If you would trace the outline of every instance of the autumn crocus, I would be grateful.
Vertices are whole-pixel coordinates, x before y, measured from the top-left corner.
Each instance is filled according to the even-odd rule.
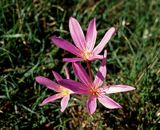
[[[66,108],[68,104],[68,102],[70,98],[70,94],[73,94],[73,91],[69,90],[71,89],[66,88],[58,83],[60,82],[58,81],[62,80],[62,78],[57,72],[53,71],[52,72],[53,74],[57,82],[57,83],[49,79],[42,76],[38,76],[36,77],[36,81],[40,84],[44,85],[45,86],[49,89],[53,90],[57,92],[58,93],[52,96],[50,96],[43,101],[41,105],[44,105],[50,102],[53,102],[58,99],[62,98],[61,103],[61,112],[63,112]],[[67,79],[69,79],[69,74],[67,68],[65,68],[66,74]]]
[[[106,33],[98,45],[94,48],[96,41],[97,34],[96,25],[96,20],[95,18],[91,20],[88,26],[87,30],[86,37],[85,37],[81,27],[79,23],[75,18],[71,17],[69,20],[69,28],[71,36],[75,45],[59,37],[53,36],[51,39],[54,44],[63,49],[77,56],[76,58],[64,58],[63,60],[66,62],[75,62],[84,60],[86,61],[90,61],[98,59],[102,59],[103,57],[104,56],[98,54],[102,51],[106,44],[111,38],[115,31],[115,28],[113,27],[110,28]]]
[[[112,109],[121,108],[121,106],[116,102],[105,94],[108,94],[122,92],[130,91],[136,89],[132,87],[127,85],[103,85],[103,82],[106,76],[106,52],[105,52],[103,60],[98,72],[97,73],[93,82],[92,81],[88,74],[87,74],[85,70],[81,65],[77,63],[73,63],[73,68],[74,72],[80,81],[81,82],[77,82],[72,80],[61,80],[60,83],[64,85],[66,87],[70,89],[76,93],[81,94],[87,95],[88,97],[86,105],[87,105],[87,109],[90,114],[92,114],[95,112],[97,105],[97,98],[99,102],[107,108]]]

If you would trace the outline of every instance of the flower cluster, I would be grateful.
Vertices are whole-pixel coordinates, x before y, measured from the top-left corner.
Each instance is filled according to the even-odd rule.
[[[91,20],[88,26],[86,34],[86,37],[85,37],[80,25],[76,19],[72,17],[71,17],[69,21],[69,28],[71,35],[72,38],[75,45],[59,37],[53,36],[51,39],[54,44],[63,49],[77,56],[78,57],[72,58],[64,58],[63,61],[68,62],[72,62],[72,66],[74,73],[77,77],[79,80],[79,82],[70,79],[69,73],[67,68],[65,65],[66,79],[63,79],[57,72],[53,71],[52,72],[57,82],[57,83],[53,81],[42,76],[38,76],[36,77],[36,81],[40,84],[44,85],[48,88],[57,92],[57,94],[50,96],[43,101],[41,105],[44,105],[50,102],[53,102],[58,99],[62,98],[61,103],[61,111],[63,112],[66,108],[71,94],[77,94],[84,95],[88,97],[86,104],[87,111],[91,114],[95,112],[97,105],[97,100],[103,105],[107,108],[111,109],[122,108],[119,104],[109,97],[106,95],[113,93],[124,92],[133,90],[136,88],[126,85],[106,85],[102,83],[104,82],[106,75],[107,71],[106,66],[106,61],[107,51],[105,50],[103,55],[100,55],[106,44],[111,38],[115,31],[115,27],[111,27],[106,33],[100,42],[96,47],[94,47],[96,42],[97,33],[96,26],[96,19]],[[95,77],[93,81],[92,77],[93,79],[91,68],[91,62],[95,60],[102,60],[101,65]],[[77,63],[81,61],[85,61],[87,65],[88,69],[88,73],[80,63]]]

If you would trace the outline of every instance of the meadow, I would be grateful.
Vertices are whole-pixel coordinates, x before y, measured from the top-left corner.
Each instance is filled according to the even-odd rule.
[[[105,0],[54,0],[0,0],[0,130],[29,130],[33,129],[60,130],[73,129],[84,130],[101,130],[105,129],[112,130],[156,130],[160,129],[160,0]],[[62,114],[60,111],[60,101],[48,104],[44,106],[40,106],[41,102],[48,96],[54,94],[54,92],[35,82],[35,76],[41,75],[53,79],[52,70],[56,71],[64,76],[64,64],[69,67],[71,78],[75,79],[70,63],[66,63],[61,60],[65,57],[71,57],[70,53],[59,48],[52,43],[50,39],[54,35],[63,37],[65,39],[72,41],[69,31],[68,23],[71,16],[75,17],[81,25],[84,31],[86,31],[89,21],[95,17],[96,19],[98,35],[96,43],[97,45],[107,30],[113,26],[116,28],[116,33],[105,47],[108,51],[107,62],[107,73],[106,84],[127,84],[135,87],[137,89],[131,92],[109,95],[123,107],[122,109],[111,110],[104,107],[98,103],[98,108],[93,115],[89,115],[86,111],[84,100],[78,96],[72,97],[66,110]],[[101,62],[95,60],[92,65],[95,74]]]

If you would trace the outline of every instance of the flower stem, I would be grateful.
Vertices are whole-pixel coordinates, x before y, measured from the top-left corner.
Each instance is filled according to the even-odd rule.
[[[91,62],[89,61],[87,61],[87,65],[89,76],[92,82],[92,75],[91,66]]]

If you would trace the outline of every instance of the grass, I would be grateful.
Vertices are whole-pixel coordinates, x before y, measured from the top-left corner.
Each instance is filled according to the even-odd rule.
[[[25,1],[17,0],[0,0],[0,9],[0,129],[4,130],[15,129],[15,130],[24,129],[104,129],[108,128],[109,130],[116,129],[142,129],[155,130],[159,128],[160,124],[160,90],[159,86],[160,82],[160,19],[160,4],[158,0],[147,1],[143,0],[131,0],[133,1],[117,0],[112,1],[106,0],[95,1],[89,0],[72,0],[68,1],[62,0],[45,0],[41,1],[35,0],[29,0]],[[122,105],[124,109],[116,110],[109,110],[98,104],[98,108],[96,112],[93,116],[89,116],[86,112],[83,102],[78,98],[73,97],[67,110],[63,113],[60,112],[59,103],[58,101],[52,104],[49,104],[43,107],[39,106],[43,99],[49,95],[53,94],[53,92],[40,85],[35,82],[35,76],[41,75],[52,78],[51,70],[55,70],[63,74],[63,65],[62,58],[71,55],[52,44],[49,38],[54,35],[59,35],[64,38],[71,40],[68,27],[68,22],[70,15],[77,18],[84,30],[86,30],[89,21],[96,16],[98,33],[97,44],[109,27],[114,26],[117,28],[117,33],[107,45],[108,53],[107,66],[108,71],[106,83],[110,84],[116,84],[120,83],[132,85],[136,88],[136,91],[123,94],[110,95],[114,99]],[[99,62],[94,62],[93,66],[97,71]],[[73,72],[71,72],[73,77]]]

